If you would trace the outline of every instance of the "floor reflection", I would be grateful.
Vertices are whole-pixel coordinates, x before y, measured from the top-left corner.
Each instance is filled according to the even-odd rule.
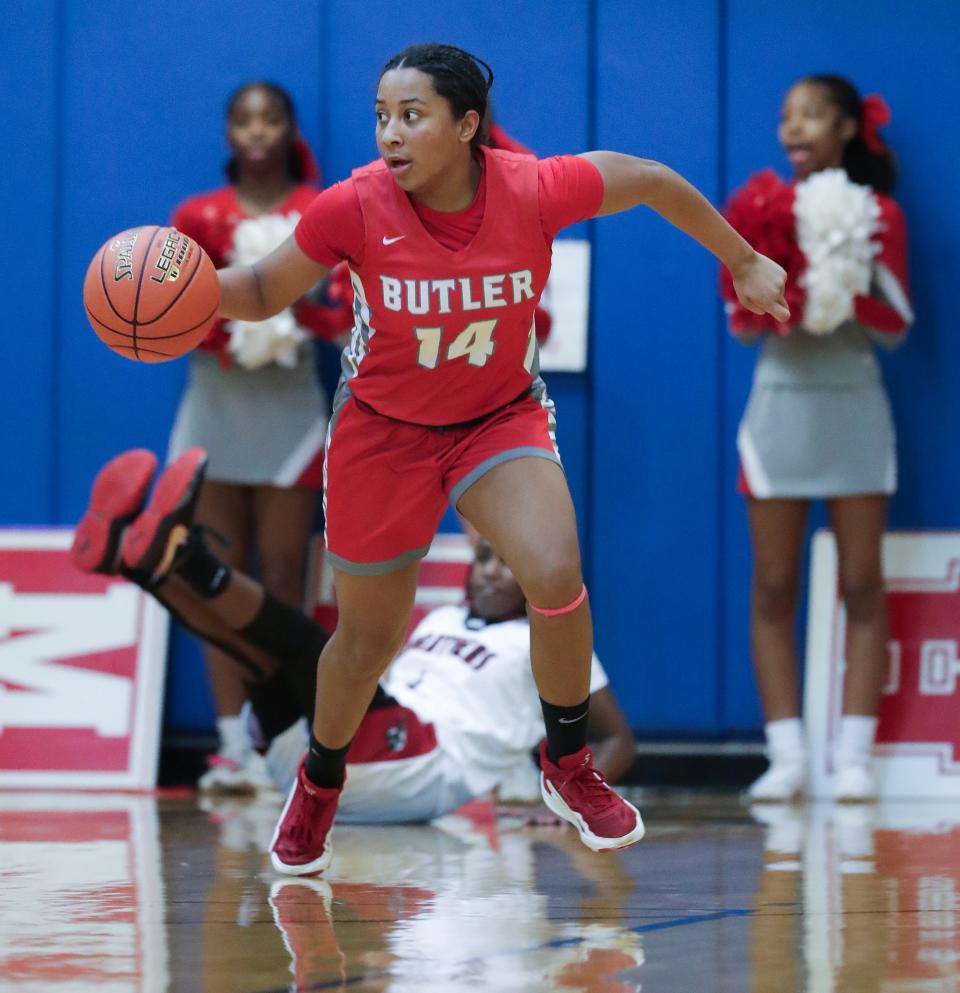
[[[90,991],[160,993],[168,987],[167,951],[162,921],[164,906],[155,800],[151,798],[0,793],[0,991]]]
[[[735,798],[647,800],[650,833],[641,846],[605,857],[591,854],[566,829],[523,827],[520,819],[495,819],[492,806],[479,802],[432,827],[339,828],[333,869],[324,881],[277,878],[263,857],[278,811],[278,803],[228,802],[200,807],[194,799],[0,793],[0,990],[35,993],[275,993],[343,989],[397,993],[564,990],[585,993],[744,993],[960,993],[960,804],[882,804],[872,807],[741,807]]]
[[[805,990],[811,993],[875,993],[949,993],[960,990],[960,897],[960,805],[931,802],[887,802],[875,805],[752,808],[751,814],[766,827],[764,866],[757,895],[751,947],[754,969],[754,991],[765,993],[777,990]]]

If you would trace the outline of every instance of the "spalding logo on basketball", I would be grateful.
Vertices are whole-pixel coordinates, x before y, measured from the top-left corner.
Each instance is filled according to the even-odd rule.
[[[83,292],[86,314],[95,332],[112,350],[125,357],[144,362],[162,362],[178,357],[194,349],[207,335],[216,322],[220,296],[219,283],[212,262],[196,241],[172,227],[145,226],[127,230],[113,237],[100,248],[88,266]]]

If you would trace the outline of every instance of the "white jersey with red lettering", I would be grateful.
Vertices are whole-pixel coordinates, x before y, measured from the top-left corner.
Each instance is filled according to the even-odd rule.
[[[424,721],[434,725],[439,747],[456,767],[474,796],[495,787],[518,763],[527,760],[530,751],[544,736],[542,712],[531,668],[529,623],[523,618],[488,624],[470,616],[468,608],[450,606],[434,610],[417,626],[405,648],[392,665],[384,682],[387,691]],[[608,685],[608,678],[595,655],[591,672],[590,694]]]
[[[525,617],[489,624],[471,616],[467,607],[448,606],[435,609],[422,620],[384,678],[383,685],[400,705],[370,711],[361,724],[348,756],[346,783],[338,812],[339,822],[370,823],[422,821],[437,817],[501,784],[522,764],[531,762],[530,752],[545,735],[542,714],[530,662],[529,625]],[[304,719],[273,740],[265,757],[278,790],[288,791],[306,746],[308,730]],[[608,678],[595,655],[592,662],[590,694],[608,685]]]

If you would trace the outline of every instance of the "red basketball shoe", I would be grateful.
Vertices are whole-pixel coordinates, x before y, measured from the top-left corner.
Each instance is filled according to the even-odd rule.
[[[329,866],[332,858],[332,845],[329,838],[342,788],[323,788],[316,786],[307,779],[302,761],[296,779],[282,812],[270,846],[271,863],[278,872],[293,875],[319,874]]]
[[[545,740],[540,749],[542,798],[549,809],[576,827],[584,844],[596,852],[625,848],[641,840],[645,831],[639,811],[615,792],[592,766],[592,753],[586,746],[574,754],[561,757],[557,766],[548,759]]]
[[[184,453],[166,468],[158,479],[146,509],[139,515],[123,537],[121,549],[123,565],[129,569],[154,578],[167,574],[176,552],[188,534],[207,463],[207,453],[201,448],[193,448]]]
[[[120,454],[105,464],[98,473],[93,483],[89,505],[76,529],[71,548],[71,559],[81,571],[114,574],[119,570],[121,562],[120,550],[125,531],[142,509],[149,486],[157,467],[157,457],[149,450],[135,449]]]

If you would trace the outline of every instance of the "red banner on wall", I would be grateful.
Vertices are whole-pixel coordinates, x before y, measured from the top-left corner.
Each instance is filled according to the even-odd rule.
[[[155,785],[168,625],[166,612],[137,587],[117,578],[76,571],[68,556],[72,532],[59,530],[0,530],[0,786],[147,789]]]
[[[887,669],[883,690],[875,751],[881,795],[892,797],[960,797],[960,551],[960,534],[955,532],[891,533],[884,538],[884,566],[890,627]],[[829,795],[835,744],[839,730],[845,666],[846,618],[838,592],[836,550],[831,532],[819,532],[814,543],[807,653],[805,714],[812,765],[812,788],[815,795]]]
[[[417,590],[408,634],[428,612],[440,606],[461,604],[465,598],[467,575],[473,552],[465,535],[444,533],[436,536],[426,557],[421,561]],[[335,628],[337,616],[333,582],[333,568],[325,558],[325,548],[322,536],[316,536],[311,547],[308,593],[311,612],[316,620],[331,632]]]

